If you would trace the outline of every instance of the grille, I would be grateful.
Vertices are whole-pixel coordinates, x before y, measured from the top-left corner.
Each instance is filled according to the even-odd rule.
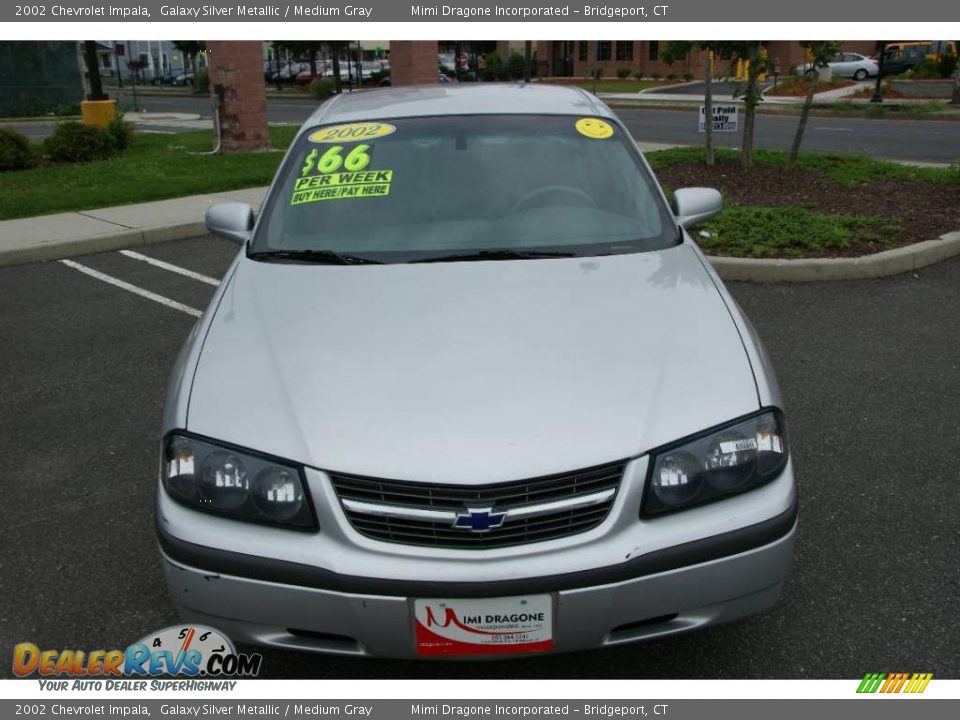
[[[460,486],[379,479],[336,473],[329,474],[349,520],[354,528],[364,536],[387,542],[448,548],[487,549],[545,541],[587,531],[603,522],[612,505],[626,462],[618,462],[558,475],[480,486]],[[491,514],[507,513],[501,525],[479,532],[452,526],[455,514],[467,512],[468,508],[492,508]],[[404,511],[426,511],[433,517],[403,517]]]

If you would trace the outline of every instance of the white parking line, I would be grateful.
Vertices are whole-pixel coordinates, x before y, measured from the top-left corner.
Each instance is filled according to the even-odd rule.
[[[138,287],[126,282],[100,272],[94,269],[71,260],[63,259],[58,262],[97,279],[169,307],[199,318],[202,314],[201,311],[160,295]]]
[[[145,255],[133,251],[125,250],[118,250],[119,253],[127,257],[145,262],[152,265],[216,287],[219,286],[219,281],[212,277],[201,274],[179,266]]]

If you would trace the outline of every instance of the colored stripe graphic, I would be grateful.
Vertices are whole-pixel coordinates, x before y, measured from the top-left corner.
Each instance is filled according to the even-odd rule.
[[[856,693],[880,693],[884,694],[907,693],[915,694],[923,693],[933,676],[932,673],[867,673],[857,688]]]

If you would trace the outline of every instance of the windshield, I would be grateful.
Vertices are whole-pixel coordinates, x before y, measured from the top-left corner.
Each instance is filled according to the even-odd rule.
[[[410,118],[320,127],[301,134],[284,163],[250,249],[250,257],[345,254],[373,262],[404,262],[454,259],[484,253],[494,259],[515,256],[585,256],[653,250],[677,244],[677,229],[652,179],[628,137],[618,126],[597,118],[567,116],[483,115]]]

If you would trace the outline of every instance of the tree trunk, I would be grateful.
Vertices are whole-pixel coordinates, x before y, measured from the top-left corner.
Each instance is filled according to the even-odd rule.
[[[108,97],[103,93],[100,72],[99,58],[97,51],[97,43],[94,41],[84,41],[85,58],[87,67],[90,91],[90,96],[86,99],[96,101],[104,100]]]
[[[311,81],[317,77],[317,66],[316,51],[311,49],[310,59],[309,60]]]
[[[742,138],[741,159],[741,168],[746,169],[752,168],[753,162],[752,158],[754,139],[755,112],[758,101],[758,78],[760,67],[759,52],[756,57],[750,59],[748,71],[748,81],[744,99],[744,125]]]
[[[713,136],[712,109],[713,104],[712,99],[712,73],[710,53],[707,51],[704,57],[705,87],[705,100],[704,104],[705,116],[705,161],[708,166],[714,165],[715,161],[714,155]]]
[[[958,61],[955,74],[953,91],[952,96],[952,104],[956,105],[960,105],[960,40],[955,41]]]
[[[340,45],[339,41],[332,44],[332,69],[334,76],[335,94],[342,94],[342,83],[340,73],[339,53]]]
[[[818,78],[815,74],[809,81],[810,83],[803,107],[791,149],[788,164],[788,168],[793,168],[796,163],[812,104],[818,82]]]

